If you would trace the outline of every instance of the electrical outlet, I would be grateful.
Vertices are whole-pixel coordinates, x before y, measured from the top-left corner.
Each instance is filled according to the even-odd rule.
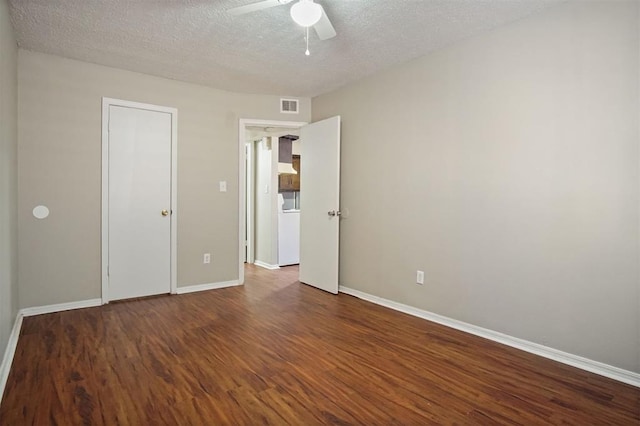
[[[211,256],[210,253],[205,253],[203,257],[203,263],[206,264],[210,264],[211,260]]]
[[[416,279],[416,283],[422,285],[424,284],[424,271],[422,271],[418,270],[417,272]]]
[[[219,184],[219,191],[222,192],[227,192],[227,182],[225,181],[220,181]]]

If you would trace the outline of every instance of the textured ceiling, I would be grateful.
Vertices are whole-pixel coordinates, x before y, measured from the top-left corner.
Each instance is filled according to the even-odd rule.
[[[256,0],[9,0],[19,46],[26,49],[148,74],[191,82],[231,91],[309,97],[324,93],[397,63],[403,62],[459,40],[516,20],[562,0],[320,0],[337,31],[337,37],[320,42],[314,31],[310,32],[311,57],[304,56],[304,31],[289,16],[290,4],[240,16],[229,16],[226,9],[251,3]]]

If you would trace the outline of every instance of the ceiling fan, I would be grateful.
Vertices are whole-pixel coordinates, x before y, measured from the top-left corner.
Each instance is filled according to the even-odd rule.
[[[306,28],[313,27],[321,41],[336,37],[336,32],[334,28],[321,5],[311,0],[297,0],[290,10],[292,19],[298,24]],[[264,0],[246,5],[229,9],[227,12],[232,15],[241,15],[258,11],[265,9],[290,3],[295,0]]]

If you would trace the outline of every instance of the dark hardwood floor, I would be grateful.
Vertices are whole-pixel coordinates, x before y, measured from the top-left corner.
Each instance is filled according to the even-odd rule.
[[[117,303],[105,306],[25,318],[0,412],[0,425],[251,425],[264,424],[281,425],[350,424],[378,425],[473,424],[519,424],[640,425],[640,389],[621,383],[343,295],[334,296],[298,283],[296,266],[274,271],[248,266],[246,286],[175,296],[164,296]]]

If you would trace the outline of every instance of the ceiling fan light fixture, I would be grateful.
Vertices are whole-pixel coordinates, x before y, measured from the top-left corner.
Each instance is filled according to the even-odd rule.
[[[319,21],[322,16],[322,10],[321,6],[313,2],[313,0],[300,0],[292,6],[290,12],[292,18],[299,26],[308,27],[315,25]]]

